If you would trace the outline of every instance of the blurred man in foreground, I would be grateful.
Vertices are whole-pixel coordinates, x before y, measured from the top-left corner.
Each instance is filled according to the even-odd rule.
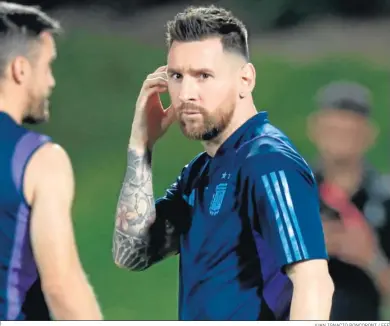
[[[318,95],[320,111],[312,115],[309,121],[309,134],[319,151],[320,159],[316,173],[322,202],[322,214],[328,252],[331,257],[330,264],[330,272],[335,284],[335,290],[331,320],[379,320],[381,298],[389,297],[390,291],[390,201],[389,180],[374,170],[364,159],[365,153],[374,143],[377,132],[369,118],[371,109],[370,92],[361,85],[348,82],[335,82],[322,89]]]
[[[118,204],[113,252],[116,265],[132,270],[143,270],[172,254],[180,253],[179,320],[242,320],[329,319],[333,286],[328,271],[327,256],[319,211],[319,203],[316,183],[310,169],[285,135],[269,123],[266,112],[257,112],[253,102],[252,91],[255,86],[255,70],[249,59],[247,32],[242,22],[223,9],[212,6],[187,9],[168,23],[168,63],[147,76],[137,101],[128,151],[128,166]],[[205,150],[184,167],[176,182],[169,187],[165,196],[154,201],[151,162],[153,146],[176,118],[186,138],[202,142]],[[172,104],[166,111],[161,105],[159,94],[168,90]]]
[[[36,8],[4,2],[0,2],[0,167],[0,320],[22,320],[35,319],[44,320],[50,318],[41,291],[41,287],[49,309],[55,319],[101,319],[100,310],[79,260],[74,237],[71,216],[71,209],[74,187],[73,173],[70,161],[65,151],[45,136],[28,130],[21,126],[23,122],[33,124],[48,121],[48,99],[55,83],[51,68],[52,63],[56,56],[55,42],[53,36],[59,29],[58,23]],[[36,312],[43,311],[43,315]]]

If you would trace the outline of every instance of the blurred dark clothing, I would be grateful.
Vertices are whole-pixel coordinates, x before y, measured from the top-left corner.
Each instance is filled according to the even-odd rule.
[[[39,277],[38,280],[34,283],[30,289],[27,294],[23,305],[22,310],[25,316],[25,320],[36,321],[46,321],[51,320],[50,312],[49,312],[43,293],[41,289],[41,283]]]
[[[331,320],[343,321],[354,320],[380,320],[380,314],[381,296],[372,279],[364,272],[360,269],[352,265],[344,263],[335,258],[330,257],[329,265],[330,273],[333,279],[335,286],[335,291],[331,316]],[[368,223],[374,230],[382,248],[387,257],[390,258],[390,201],[389,178],[380,174],[370,167],[366,167],[363,179],[359,188],[351,198],[351,202],[363,213],[364,217]],[[322,202],[321,205],[321,212],[331,216],[336,219],[340,219],[339,213]],[[319,187],[323,182],[322,170],[320,166],[316,171],[316,176]]]

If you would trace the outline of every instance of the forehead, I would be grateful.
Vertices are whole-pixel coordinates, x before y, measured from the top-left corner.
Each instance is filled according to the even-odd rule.
[[[52,58],[55,58],[57,55],[56,46],[54,38],[51,33],[47,32],[43,32],[40,36],[41,52],[42,55]]]
[[[333,124],[342,127],[354,126],[363,124],[367,123],[367,119],[364,117],[358,114],[353,112],[334,109],[327,109],[320,113],[319,114],[320,121]]]
[[[215,68],[222,64],[223,60],[227,58],[227,54],[224,52],[222,43],[220,38],[210,38],[205,40],[189,42],[180,42],[174,41],[172,44],[168,53],[168,68],[179,68],[183,69],[190,68]]]

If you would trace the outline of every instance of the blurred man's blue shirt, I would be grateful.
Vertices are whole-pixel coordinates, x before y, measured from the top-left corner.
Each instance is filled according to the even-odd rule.
[[[50,320],[50,315],[41,290],[38,272],[31,245],[30,232],[30,221],[32,208],[27,202],[24,195],[24,179],[27,166],[34,153],[45,144],[51,141],[49,137],[28,130],[18,125],[6,112],[0,112],[0,320]]]
[[[269,123],[267,112],[260,112],[235,131],[220,148],[213,158],[203,152],[184,168],[178,180],[167,191],[165,196],[157,200],[157,211],[166,216],[173,216],[181,230],[180,243],[180,269],[179,320],[288,320],[292,294],[292,284],[285,272],[285,267],[291,263],[311,259],[327,259],[319,208],[317,187],[311,170],[284,134]]]

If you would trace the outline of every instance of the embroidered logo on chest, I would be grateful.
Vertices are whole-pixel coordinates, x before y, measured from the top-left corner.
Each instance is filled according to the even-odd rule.
[[[221,182],[216,186],[209,208],[209,213],[214,216],[218,214],[222,206],[228,185],[228,183],[226,182]],[[225,180],[230,179],[231,175],[231,174],[225,172],[221,174],[221,179]]]

